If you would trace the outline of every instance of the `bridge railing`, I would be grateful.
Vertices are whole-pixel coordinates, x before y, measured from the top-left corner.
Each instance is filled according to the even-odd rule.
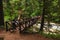
[[[10,22],[6,22],[6,31],[15,30],[16,30],[17,27],[19,27],[19,31],[21,32],[27,29],[28,28],[29,28],[35,24],[40,18],[40,16],[36,16],[36,17],[29,18],[22,20],[24,19],[20,20],[13,20],[9,23]],[[8,28],[8,26],[9,25],[12,27]]]

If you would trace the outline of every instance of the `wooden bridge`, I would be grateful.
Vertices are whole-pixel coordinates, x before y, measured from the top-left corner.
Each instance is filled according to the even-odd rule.
[[[41,19],[40,16],[35,16],[37,17],[28,18],[20,20],[13,20],[9,23],[10,22],[6,22],[6,31],[16,30],[17,26],[19,29],[20,33],[23,32],[35,24],[36,24],[37,21]],[[10,28],[8,27],[10,24]]]

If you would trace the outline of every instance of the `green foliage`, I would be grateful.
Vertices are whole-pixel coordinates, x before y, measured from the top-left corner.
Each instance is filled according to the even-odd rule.
[[[52,34],[48,33],[48,34],[41,32],[39,34],[47,38],[51,38],[56,40],[60,39],[60,34]]]
[[[9,20],[9,19],[13,20],[15,17],[19,15],[18,13],[18,9],[24,10],[23,11],[23,13],[21,13],[22,17],[30,17],[37,16],[41,16],[41,15],[43,11],[43,0],[10,0],[6,1],[3,1],[3,5],[4,9],[3,7],[4,11],[4,17],[5,21]],[[45,18],[47,21],[49,17],[50,19],[49,20],[53,22],[60,23],[59,20],[60,22],[60,10],[59,12],[60,8],[60,6],[59,2],[60,4],[59,0],[52,0],[48,1],[50,0],[46,0],[45,5],[46,10],[45,11]],[[13,19],[11,19],[11,18],[12,18]]]

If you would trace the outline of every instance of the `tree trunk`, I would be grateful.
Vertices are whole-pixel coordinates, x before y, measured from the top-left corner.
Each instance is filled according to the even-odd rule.
[[[4,19],[3,8],[3,4],[2,0],[0,0],[0,26],[3,25],[4,25]]]
[[[43,11],[42,15],[41,24],[40,31],[43,31],[44,24],[44,20],[45,10],[45,0],[43,0],[44,4],[43,5]]]
[[[42,14],[41,24],[40,31],[43,31],[44,23],[44,10]]]

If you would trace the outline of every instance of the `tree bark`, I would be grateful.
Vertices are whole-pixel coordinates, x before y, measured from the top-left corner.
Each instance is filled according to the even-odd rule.
[[[3,4],[2,0],[0,0],[0,26],[3,25],[4,25],[4,19],[3,8]]]
[[[44,24],[44,20],[45,10],[45,0],[43,0],[43,10],[41,22],[40,31],[43,31]]]

